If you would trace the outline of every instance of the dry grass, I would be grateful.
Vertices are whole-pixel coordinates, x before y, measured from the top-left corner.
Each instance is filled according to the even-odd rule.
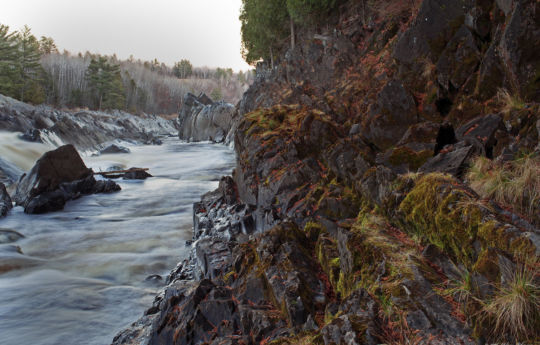
[[[483,157],[476,158],[467,176],[471,186],[474,190],[484,198],[492,199],[501,204],[512,208],[518,212],[529,217],[537,226],[540,221],[540,157],[537,155],[527,155],[511,162],[503,163],[495,162]]]
[[[494,297],[484,305],[482,312],[485,319],[493,320],[494,326],[492,334],[495,340],[505,340],[508,334],[517,341],[530,341],[536,339],[540,336],[540,288],[539,284],[540,272],[539,267],[540,263],[537,257],[525,263],[518,264],[516,268],[512,267],[506,268],[510,273],[508,278],[497,287]]]
[[[497,95],[497,100],[501,103],[502,107],[501,112],[508,113],[514,110],[522,110],[525,106],[525,102],[517,95],[512,95],[505,89],[499,89]]]

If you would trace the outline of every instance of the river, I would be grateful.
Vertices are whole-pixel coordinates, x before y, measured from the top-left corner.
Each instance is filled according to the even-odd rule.
[[[6,218],[0,220],[0,228],[14,230],[26,236],[14,243],[0,245],[0,266],[16,268],[0,274],[0,345],[15,345],[110,344],[115,334],[140,317],[151,304],[155,294],[164,283],[167,274],[189,251],[186,241],[192,237],[192,204],[200,199],[201,194],[216,188],[220,176],[230,174],[234,164],[234,152],[228,147],[203,143],[183,143],[174,138],[167,138],[161,146],[130,146],[131,153],[83,157],[85,163],[96,171],[116,166],[124,168],[133,166],[149,168],[154,177],[143,181],[117,181],[123,189],[117,193],[86,196],[68,203],[63,211],[41,215],[25,215],[21,207],[14,208]],[[25,171],[41,153],[49,149],[43,145],[19,142],[15,135],[2,133],[0,137],[0,155]],[[153,275],[161,275],[163,280],[146,279]],[[19,246],[23,254],[18,253],[15,246]]]

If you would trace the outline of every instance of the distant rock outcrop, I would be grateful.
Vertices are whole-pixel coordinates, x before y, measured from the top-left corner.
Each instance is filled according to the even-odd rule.
[[[95,181],[92,170],[86,167],[73,145],[65,145],[55,150],[45,153],[36,163],[29,173],[22,176],[17,188],[14,200],[17,205],[24,207],[26,213],[37,214],[61,210],[67,201],[78,198],[82,195],[117,191],[121,188],[112,181]]]
[[[184,105],[178,118],[179,126],[179,138],[183,140],[192,141],[203,141],[222,142],[229,143],[232,139],[232,133],[235,127],[236,110],[234,105],[222,101],[214,102],[204,94],[198,96],[188,93],[184,99]]]

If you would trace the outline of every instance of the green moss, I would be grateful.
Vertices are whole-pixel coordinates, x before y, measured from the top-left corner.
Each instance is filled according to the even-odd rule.
[[[470,267],[474,261],[473,244],[483,216],[482,209],[474,203],[474,199],[467,190],[460,188],[456,180],[443,174],[434,173],[421,177],[414,187],[400,204],[399,209],[405,216],[405,222],[408,228],[422,237],[458,259]]]

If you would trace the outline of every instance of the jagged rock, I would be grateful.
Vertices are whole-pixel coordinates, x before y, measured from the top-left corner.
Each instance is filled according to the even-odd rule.
[[[500,116],[495,114],[489,114],[489,115],[477,117],[459,128],[456,132],[456,136],[457,140],[462,140],[473,139],[469,142],[480,143],[481,146],[479,148],[483,154],[490,158],[493,158],[493,154],[494,148],[497,143],[495,135],[498,130],[506,131]]]
[[[538,101],[540,100],[540,80],[538,77],[539,66],[537,49],[530,42],[540,42],[540,28],[538,24],[539,20],[540,4],[534,0],[523,0],[515,3],[511,17],[504,30],[499,47],[506,71],[513,85],[519,86],[519,93],[523,98]]]
[[[415,101],[412,96],[404,87],[400,81],[395,80],[387,82],[387,84],[378,95],[376,103],[372,105],[369,111],[369,115],[362,125],[362,133],[367,140],[375,145],[380,149],[385,149],[394,145],[404,134],[409,126],[418,122],[418,120]]]
[[[429,58],[433,61],[437,61],[447,44],[464,21],[465,16],[469,7],[469,3],[459,0],[424,0],[422,3],[418,14],[411,27],[401,35],[395,47],[393,54],[396,59],[405,64],[410,64],[417,62],[423,58]]]
[[[17,205],[25,207],[25,213],[42,213],[61,210],[67,201],[86,194],[119,191],[120,187],[112,181],[96,181],[93,176],[92,170],[87,168],[75,148],[71,145],[66,145],[45,153],[36,163],[29,173],[22,176],[17,188],[14,199]]]
[[[0,182],[0,218],[5,217],[10,209],[13,207],[11,198],[10,197],[8,193],[4,184]]]
[[[126,147],[114,144],[112,144],[108,146],[100,151],[100,154],[113,154],[126,153],[130,153],[131,151],[127,148]]]
[[[466,26],[462,26],[456,33],[447,45],[444,50],[436,65],[438,73],[438,83],[443,86],[447,92],[454,89],[460,89],[463,85],[476,69],[480,61],[480,53],[476,47],[476,43],[472,34]],[[465,90],[472,93],[475,90]]]
[[[447,152],[442,152],[427,161],[419,170],[421,172],[435,172],[435,171],[447,173],[456,176],[461,176],[465,168],[466,163],[473,155],[475,151],[474,147],[471,145],[468,146],[460,145],[462,147],[456,146],[454,150]]]
[[[234,126],[234,118],[236,114],[236,110],[234,106],[223,101],[217,102],[212,102],[204,93],[198,97],[188,92],[184,99],[184,104],[178,117],[179,127],[179,135],[180,139],[191,141],[203,141],[224,142],[227,137],[230,137],[229,133]]]

